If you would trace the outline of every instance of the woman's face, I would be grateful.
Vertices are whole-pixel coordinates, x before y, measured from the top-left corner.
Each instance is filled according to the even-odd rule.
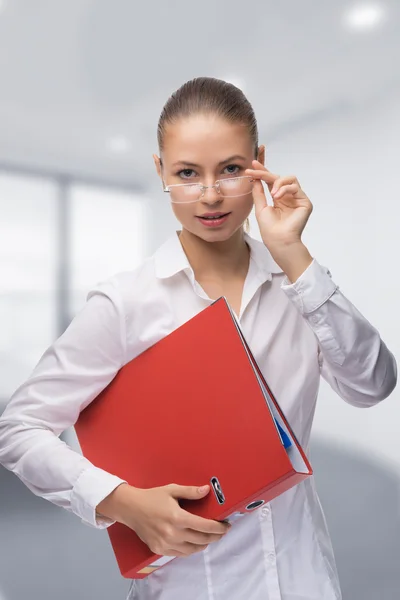
[[[245,176],[245,168],[251,168],[254,157],[254,144],[249,134],[247,127],[241,124],[232,124],[217,116],[200,114],[195,116],[181,119],[172,125],[168,125],[165,134],[161,163],[159,158],[154,155],[157,171],[165,185],[196,183],[201,183],[206,186],[213,186],[216,180]],[[253,196],[248,185],[245,194],[235,197],[222,196],[215,188],[207,189],[199,201],[187,203],[172,203],[173,211],[184,229],[206,241],[213,242],[221,242],[227,240],[242,227],[253,206]],[[224,216],[213,224],[205,215],[212,215],[216,213]],[[264,148],[260,148],[258,158],[264,163]]]

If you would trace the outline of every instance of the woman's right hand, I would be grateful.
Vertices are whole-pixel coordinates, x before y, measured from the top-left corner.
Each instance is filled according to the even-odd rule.
[[[226,523],[207,519],[191,514],[180,507],[178,499],[197,500],[204,498],[210,492],[210,485],[200,488],[188,486],[181,486],[173,484],[157,488],[145,489],[136,488],[124,483],[119,486],[106,498],[98,505],[97,509],[100,514],[124,524],[134,530],[143,542],[157,555],[183,557],[205,550],[210,543],[218,541],[228,532],[230,525]]]

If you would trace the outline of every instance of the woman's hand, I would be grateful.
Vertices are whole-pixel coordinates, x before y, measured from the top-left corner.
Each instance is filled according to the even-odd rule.
[[[301,243],[301,235],[310,216],[313,208],[311,202],[301,188],[296,176],[281,177],[272,173],[259,162],[255,160],[253,164],[254,169],[247,169],[246,174],[251,176],[255,180],[253,192],[256,216],[264,243],[268,246],[275,246]],[[268,206],[262,182],[263,181],[267,184],[273,200],[274,206]]]
[[[210,490],[210,486],[205,486],[201,488],[187,486],[171,485],[156,488],[146,489],[135,488],[126,484],[122,484],[98,505],[97,509],[100,514],[122,523],[134,530],[143,542],[157,555],[183,557],[205,550],[210,543],[220,540],[229,531],[229,524],[203,518],[192,514],[182,509],[179,504],[178,499],[197,500],[206,497]]]
[[[302,189],[296,177],[292,176],[281,177],[272,173],[258,161],[253,160],[253,169],[247,169],[246,174],[252,177],[255,181],[253,189],[253,195],[255,207],[255,212],[262,239],[264,243],[270,251],[273,258],[292,282],[296,280],[312,262],[312,258],[307,249],[300,238],[313,209],[312,204]],[[268,205],[262,181],[267,184],[273,200],[273,206]]]

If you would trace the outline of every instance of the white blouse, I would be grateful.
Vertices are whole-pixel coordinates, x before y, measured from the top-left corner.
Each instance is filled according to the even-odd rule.
[[[123,365],[181,325],[212,302],[196,281],[178,237],[174,234],[155,254],[134,271],[120,273],[100,284],[89,293],[87,302],[64,333],[44,354],[28,380],[17,389],[0,419],[0,463],[17,475],[32,492],[76,514],[84,523],[100,529],[110,525],[110,521],[96,519],[95,507],[123,480],[98,468],[58,438],[59,434],[74,424],[80,413],[108,384]],[[263,244],[245,235],[252,254],[244,288],[239,323],[259,366],[304,449],[307,453],[321,374],[344,401],[359,407],[369,407],[386,398],[396,386],[396,361],[373,327],[342,294],[326,269],[315,260],[294,284],[290,284]],[[201,553],[175,560],[146,579],[131,582],[129,599],[155,600],[338,600],[341,595],[331,543],[312,477],[260,508],[236,521],[228,535]]]

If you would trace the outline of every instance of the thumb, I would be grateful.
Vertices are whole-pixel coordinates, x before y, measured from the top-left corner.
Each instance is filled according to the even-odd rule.
[[[263,185],[260,180],[255,180],[253,186],[253,197],[255,208],[256,217],[262,212],[262,210],[268,206],[266,197]]]
[[[210,490],[210,486],[206,485],[202,487],[190,486],[183,486],[172,484],[169,486],[172,497],[178,499],[185,499],[194,500],[199,499],[204,497],[208,494]]]

